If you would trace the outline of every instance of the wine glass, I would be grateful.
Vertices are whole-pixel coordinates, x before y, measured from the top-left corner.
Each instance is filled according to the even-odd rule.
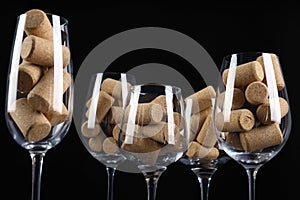
[[[180,88],[174,86],[154,83],[143,84],[132,86],[129,93],[127,103],[124,109],[121,125],[115,127],[120,149],[131,163],[144,175],[147,185],[147,196],[148,200],[154,200],[156,195],[157,183],[161,174],[165,171],[168,165],[177,161],[182,155],[187,148],[188,142],[188,135],[185,129],[184,110],[184,105]]]
[[[125,103],[130,86],[135,84],[135,78],[133,75],[119,72],[106,72],[102,73],[92,74],[89,81],[90,83],[86,90],[86,98],[84,104],[76,106],[74,112],[75,122],[80,139],[84,146],[92,156],[106,166],[107,176],[108,176],[107,197],[108,200],[113,200],[113,185],[114,175],[118,165],[126,160],[126,157],[121,154],[119,150],[116,137],[114,137],[113,132],[115,126],[120,124]],[[83,97],[79,94],[74,96],[77,100]],[[82,93],[77,88],[75,83],[75,92]]]
[[[266,163],[279,153],[286,143],[290,134],[292,121],[291,116],[291,110],[289,102],[287,88],[284,81],[284,77],[278,56],[274,53],[254,52],[241,52],[224,57],[220,71],[220,79],[217,90],[215,107],[213,115],[213,120],[217,138],[220,146],[227,154],[245,168],[248,177],[249,191],[249,200],[255,200],[255,183],[258,170]]]
[[[223,165],[228,162],[230,158],[221,148],[217,141],[212,122],[212,116],[216,93],[214,87],[209,85],[185,98],[186,103],[190,98],[192,103],[191,109],[186,109],[186,117],[188,125],[188,130],[190,133],[190,138],[188,149],[180,159],[179,161],[188,167],[196,175],[200,185],[200,192],[202,200],[208,200],[210,183],[213,175],[219,167]]]
[[[68,26],[68,20],[55,14],[50,14],[38,9],[32,9],[18,16],[7,79],[7,83],[5,113],[5,119],[9,130],[14,140],[29,152],[32,162],[32,185],[31,200],[40,200],[41,179],[43,162],[46,152],[60,143],[67,133],[71,124],[73,108],[73,75],[69,41]]]

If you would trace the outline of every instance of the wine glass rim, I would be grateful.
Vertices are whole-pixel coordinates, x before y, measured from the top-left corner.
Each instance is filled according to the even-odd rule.
[[[169,87],[173,90],[175,94],[177,94],[181,92],[181,88],[177,86],[167,84],[157,83],[141,83],[143,84],[139,84],[131,86],[130,89],[132,92],[137,90],[139,88],[146,86],[154,86],[165,87]]]
[[[46,12],[45,14],[48,16],[46,17],[57,16],[61,19],[62,23],[61,26],[65,26],[68,25],[68,21],[65,17],[52,13]],[[26,16],[26,13],[22,13],[24,14],[20,14],[18,17],[18,19],[23,15],[25,14]]]
[[[115,75],[124,74],[128,77],[132,78],[136,77],[132,74],[124,72],[112,72],[109,71],[105,72],[97,72],[92,74],[91,77],[92,77],[96,76],[100,74],[107,75]]]
[[[277,55],[277,54],[273,52],[257,51],[239,51],[241,52],[231,53],[224,56],[224,60],[231,58],[233,55],[238,55],[236,56],[240,55],[253,54],[253,55],[256,54],[260,54],[262,55],[264,53],[268,54],[272,54]]]

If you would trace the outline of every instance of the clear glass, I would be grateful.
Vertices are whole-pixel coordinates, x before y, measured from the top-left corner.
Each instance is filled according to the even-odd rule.
[[[85,105],[76,107],[74,114],[77,115],[79,120],[75,120],[75,122],[79,136],[84,146],[92,156],[106,166],[107,174],[107,200],[113,200],[113,184],[115,172],[119,164],[124,162],[126,159],[119,150],[117,142],[117,137],[115,133],[115,126],[120,126],[123,110],[128,92],[131,86],[135,84],[136,81],[134,76],[129,74],[118,72],[106,72],[102,73],[93,74],[88,82],[90,83],[86,91]],[[82,98],[80,94],[75,98]]]
[[[47,14],[40,10],[34,9],[18,16],[11,54],[10,64],[7,77],[7,83],[5,113],[5,119],[9,130],[13,138],[17,144],[28,150],[32,160],[32,191],[31,200],[40,200],[41,179],[44,155],[45,156],[47,151],[59,144],[67,133],[72,122],[73,102],[73,81],[72,62],[70,56],[70,51],[68,27],[68,21],[64,18],[54,14]]]
[[[188,135],[185,128],[184,111],[184,105],[180,88],[173,86],[152,83],[133,86],[130,91],[126,105],[123,114],[122,121],[119,133],[119,146],[121,150],[127,158],[144,176],[147,184],[148,200],[154,200],[156,195],[157,183],[162,173],[166,170],[168,165],[177,161],[182,155],[187,148],[188,142]]]
[[[288,96],[287,87],[284,81],[284,77],[280,61],[277,55],[273,53],[255,52],[241,52],[224,57],[222,65],[220,69],[220,80],[218,86],[213,120],[217,138],[220,146],[230,157],[244,167],[247,173],[249,188],[249,200],[255,200],[255,183],[258,170],[266,163],[279,153],[286,143],[290,134],[292,121],[291,116],[291,110]]]
[[[200,195],[202,200],[208,200],[210,183],[213,175],[219,167],[223,165],[229,161],[230,157],[223,151],[218,143],[212,122],[212,116],[216,94],[215,90],[212,86],[208,85],[185,98],[186,105],[186,111],[185,115],[187,120],[186,121],[188,125],[188,129],[190,137],[189,145],[187,150],[180,159],[179,161],[185,165],[191,170],[193,171],[197,178],[200,186]]]

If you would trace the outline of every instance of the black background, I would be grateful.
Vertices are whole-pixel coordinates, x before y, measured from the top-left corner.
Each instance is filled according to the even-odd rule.
[[[297,70],[299,66],[300,28],[300,13],[296,6],[287,1],[273,2],[259,1],[218,3],[214,1],[207,3],[192,4],[185,1],[181,3],[171,2],[159,3],[153,2],[145,3],[137,2],[109,3],[82,1],[23,1],[9,1],[1,10],[0,52],[1,88],[1,117],[0,149],[1,157],[0,184],[0,199],[30,199],[31,187],[31,160],[27,151],[16,144],[6,127],[4,116],[4,109],[7,72],[17,16],[32,8],[36,8],[63,16],[69,20],[69,31],[72,57],[75,75],[81,64],[90,51],[104,40],[120,32],[137,27],[152,26],[163,27],[176,30],[190,36],[201,44],[209,53],[217,65],[221,65],[223,56],[232,53],[244,51],[262,51],[276,53],[279,57],[282,65],[290,100],[293,120],[292,125],[292,133],[286,145],[279,154],[260,169],[257,176],[257,199],[299,199],[298,183],[300,166],[296,164],[299,151],[299,129],[297,125],[297,107],[299,86]],[[93,158],[86,150],[81,143],[73,123],[69,132],[62,142],[47,153],[44,162],[42,181],[41,196],[42,200],[91,199],[106,199],[107,180],[105,166]],[[157,200],[168,199],[180,199],[199,200],[201,195],[197,179],[188,168],[179,163],[173,163],[163,174],[158,183]],[[221,199],[239,200],[248,198],[247,176],[245,170],[236,163],[232,161],[217,170],[212,179],[210,190],[210,200]],[[146,199],[146,184],[144,178],[141,174],[129,174],[117,171],[115,175],[115,200],[129,199],[134,200]]]

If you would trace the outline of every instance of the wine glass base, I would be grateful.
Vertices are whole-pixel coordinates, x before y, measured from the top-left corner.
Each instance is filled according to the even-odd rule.
[[[118,154],[95,154],[94,157],[98,160],[106,165],[107,167],[116,168],[118,165],[126,160],[126,157],[122,156],[124,155]]]
[[[160,174],[164,171],[165,171],[167,167],[165,166],[160,166],[156,165],[158,166],[148,165],[139,165],[138,167],[142,172],[142,173],[151,175],[156,174]]]

